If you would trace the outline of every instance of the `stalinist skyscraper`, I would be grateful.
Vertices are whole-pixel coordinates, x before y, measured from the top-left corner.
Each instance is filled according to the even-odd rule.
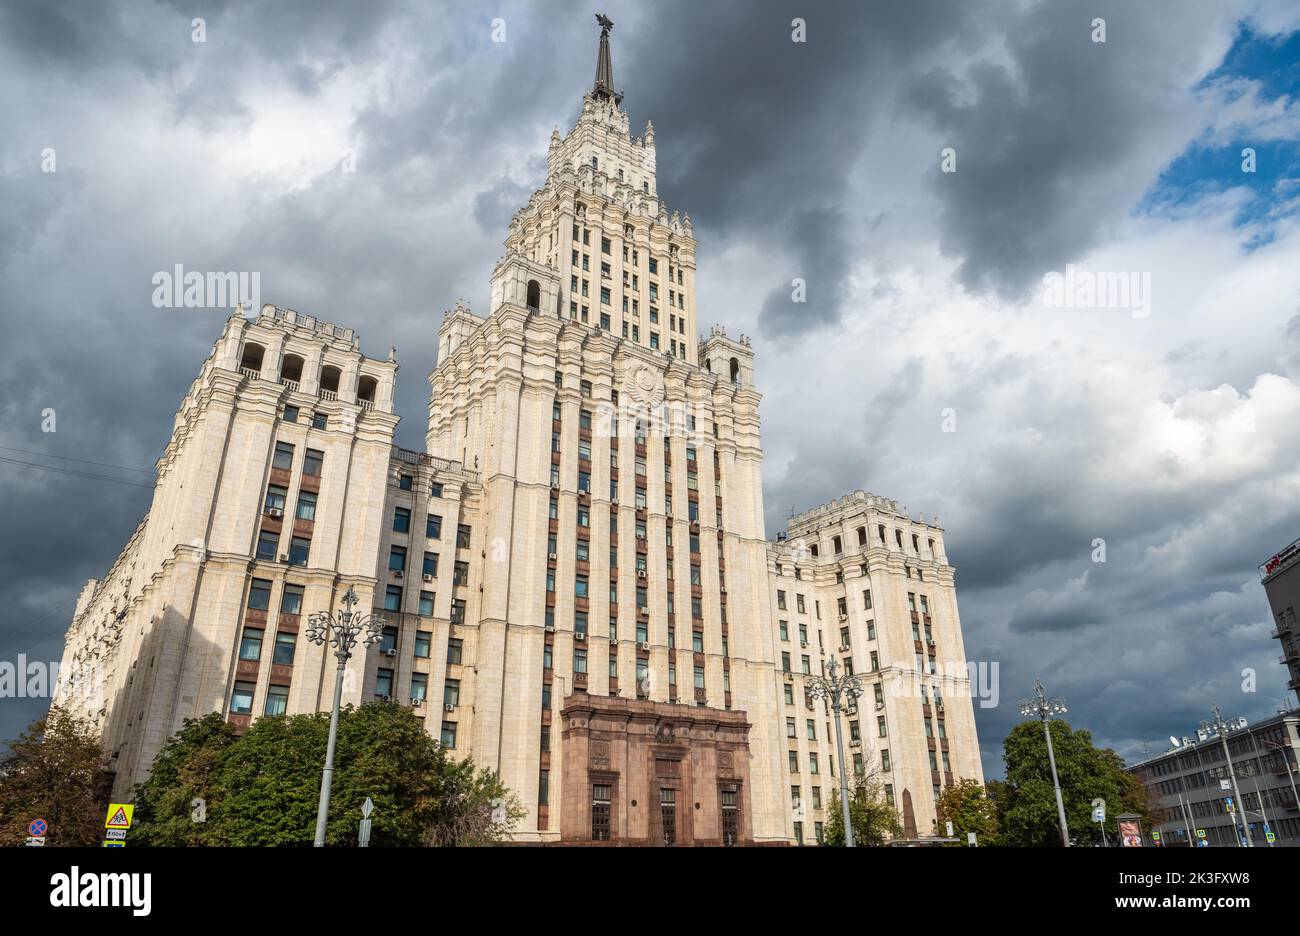
[[[527,809],[519,840],[699,844],[817,842],[842,772],[877,774],[909,837],[933,833],[937,792],[962,777],[982,778],[967,675],[946,666],[965,659],[952,576],[939,528],[905,516],[893,500],[858,492],[796,516],[775,542],[764,536],[759,415],[750,341],[696,325],[696,248],[691,219],[659,197],[654,127],[632,137],[613,74],[609,20],[602,16],[595,80],[568,135],[551,135],[546,180],[511,221],[484,316],[459,304],[442,319],[424,454],[393,446],[395,360],[366,359],[353,332],[271,304],[254,319],[233,315],[179,411],[150,512],[106,577],[87,584],[68,635],[64,665],[84,675],[59,698],[98,720],[123,792],[147,774],[152,757],[185,718],[219,710],[241,728],[255,718],[328,706],[335,673],[324,652],[300,637],[304,614],[333,609],[349,586],[387,618],[385,640],[354,660],[343,694],[353,704],[383,698],[405,703],[448,748],[498,772]],[[843,720],[844,763],[840,763],[829,709],[804,690],[833,658],[860,678],[864,694]]]

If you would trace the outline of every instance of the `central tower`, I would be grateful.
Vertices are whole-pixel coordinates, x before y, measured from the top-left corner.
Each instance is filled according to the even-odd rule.
[[[716,329],[701,347],[695,324],[695,243],[689,218],[670,211],[657,193],[654,127],[633,138],[614,83],[608,19],[597,17],[602,27],[595,80],[571,132],[551,135],[546,180],[510,222],[505,255],[493,271],[489,314],[485,318],[459,306],[443,319],[438,365],[432,374],[427,451],[481,472],[481,588],[466,623],[474,628],[475,682],[470,751],[477,763],[496,768],[529,809],[528,831],[541,839],[706,842],[788,839],[781,792],[781,755],[768,728],[778,722],[761,491],[761,447],[751,348]]]

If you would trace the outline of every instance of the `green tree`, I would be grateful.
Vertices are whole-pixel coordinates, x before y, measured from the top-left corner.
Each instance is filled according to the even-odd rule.
[[[151,778],[137,789],[137,841],[145,845],[310,846],[314,837],[319,788],[329,725],[328,713],[259,718],[245,734],[236,738],[213,716],[187,723],[157,757]],[[368,795],[373,802],[371,845],[471,845],[492,843],[508,836],[523,812],[493,772],[477,769],[469,759],[457,762],[448,756],[409,709],[396,703],[373,703],[341,711],[326,840],[329,845],[356,845],[361,806]],[[190,804],[199,798],[205,811],[197,822]]]
[[[1137,779],[1125,771],[1122,759],[1109,749],[1095,748],[1089,731],[1072,729],[1064,720],[1054,720],[1049,723],[1066,816],[1072,840],[1082,846],[1101,842],[1101,827],[1091,819],[1093,799],[1104,798],[1107,808],[1107,834],[1113,844],[1117,837],[1116,815],[1125,812],[1137,813],[1146,819],[1148,810],[1145,790]],[[1016,846],[1056,846],[1060,844],[1059,822],[1045,739],[1041,723],[1031,721],[1018,724],[1004,740],[1004,759],[1007,777],[1002,803],[1002,835],[1004,844]]]
[[[46,718],[33,723],[19,738],[11,742],[7,753],[0,760],[0,845],[21,844],[27,836],[27,824],[40,817],[48,823],[47,846],[92,846],[100,844],[112,780],[97,735],[88,723],[57,706],[52,706]]]
[[[999,844],[999,819],[996,804],[982,784],[971,778],[964,778],[955,785],[944,787],[937,805],[938,825],[941,834],[946,834],[946,822],[951,821],[953,825],[953,836],[966,843],[968,833],[975,832],[979,846],[991,847]]]
[[[885,799],[882,783],[876,773],[856,774],[850,785],[849,811],[856,846],[883,846],[888,840],[902,834],[902,828],[895,810]],[[845,846],[845,839],[839,793],[837,789],[832,794],[827,820],[823,832],[823,843],[829,846]]]

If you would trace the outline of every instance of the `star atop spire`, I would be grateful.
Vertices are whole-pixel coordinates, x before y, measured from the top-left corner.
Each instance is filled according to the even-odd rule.
[[[614,84],[612,62],[609,46],[609,33],[613,26],[613,22],[603,14],[597,12],[596,19],[601,28],[598,57],[593,95],[597,97],[612,97],[616,104],[621,102],[622,94],[614,90]]]

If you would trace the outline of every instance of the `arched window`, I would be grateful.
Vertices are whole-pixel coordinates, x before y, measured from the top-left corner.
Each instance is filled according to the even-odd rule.
[[[730,378],[732,383],[738,385],[740,384],[740,365],[738,359],[734,357],[730,359]]]
[[[591,158],[591,165],[593,169],[598,169],[598,158],[594,154]]]
[[[359,401],[374,403],[377,390],[377,380],[372,376],[364,375],[359,378],[357,396]]]
[[[252,342],[248,342],[244,346],[239,367],[241,371],[250,376],[259,376],[262,367],[265,351],[262,345]]]
[[[281,370],[281,383],[288,383],[297,384],[301,381],[304,364],[303,358],[295,354],[286,354],[283,359]]]
[[[531,310],[536,311],[540,310],[540,284],[535,280],[529,280],[527,287],[527,307]]]

